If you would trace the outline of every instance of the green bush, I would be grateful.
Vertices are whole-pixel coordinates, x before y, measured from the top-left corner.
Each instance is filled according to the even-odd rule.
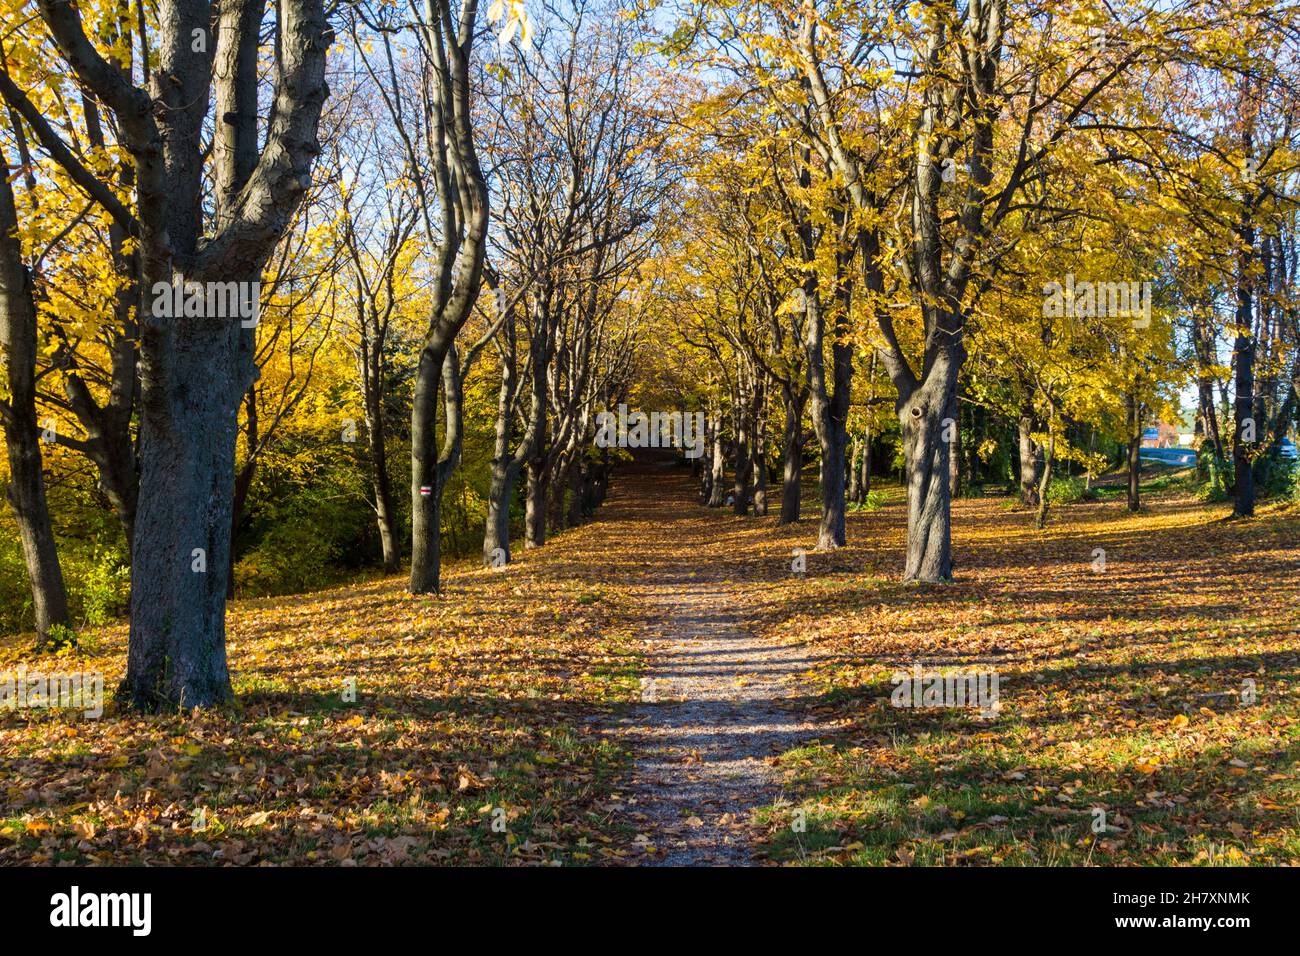
[[[102,626],[127,613],[129,602],[129,570],[120,549],[97,541],[61,536],[56,541],[72,620],[84,626]],[[26,567],[16,526],[10,515],[0,522],[0,633],[20,633],[34,629],[34,615]]]
[[[309,516],[293,515],[267,527],[256,547],[240,560],[234,571],[239,590],[255,595],[277,595],[317,589],[335,581],[330,566],[339,551],[334,543]]]
[[[1096,495],[1092,490],[1088,488],[1085,479],[1081,475],[1053,479],[1050,483],[1046,493],[1050,504],[1068,504],[1095,499]]]
[[[95,552],[80,582],[77,591],[83,622],[89,626],[100,626],[126,614],[129,608],[130,580],[130,569],[119,552],[104,550]]]
[[[1290,499],[1295,488],[1296,474],[1300,470],[1295,463],[1276,455],[1267,455],[1255,464],[1255,474],[1258,490],[1262,497],[1271,498]]]
[[[0,633],[8,634],[31,630],[33,626],[33,609],[24,559],[16,525],[9,513],[0,518]]]
[[[1205,455],[1207,478],[1198,493],[1198,497],[1205,502],[1218,503],[1228,500],[1229,495],[1227,490],[1231,482],[1232,464],[1226,460],[1213,455]]]
[[[849,510],[854,511],[866,511],[868,512],[877,510],[886,503],[887,499],[885,494],[877,490],[870,490],[866,496],[865,500],[861,503],[853,503],[849,505]]]

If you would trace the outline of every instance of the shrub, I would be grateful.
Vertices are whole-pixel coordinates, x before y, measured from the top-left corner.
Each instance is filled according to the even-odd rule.
[[[0,518],[0,634],[16,633],[32,629],[33,611],[25,564],[16,525],[11,516],[7,514]]]
[[[885,494],[877,490],[870,490],[866,496],[865,500],[861,503],[853,503],[849,505],[849,510],[854,511],[873,511],[877,510],[885,504],[887,499]]]
[[[1257,486],[1262,497],[1288,499],[1292,496],[1295,487],[1297,468],[1296,463],[1283,458],[1278,455],[1268,455],[1258,462],[1255,467]]]
[[[97,550],[85,570],[76,593],[81,607],[81,617],[87,626],[102,626],[125,614],[129,608],[130,570],[116,551]]]
[[[336,544],[318,523],[306,515],[286,515],[278,522],[267,527],[256,547],[238,562],[234,572],[239,587],[254,595],[274,595],[308,591],[328,585],[338,578],[331,570],[331,564],[339,552]]]
[[[1206,469],[1207,479],[1199,491],[1198,496],[1203,501],[1214,503],[1226,501],[1229,497],[1227,489],[1230,482],[1231,463],[1214,455],[1206,455],[1207,465]]]
[[[1088,488],[1085,479],[1079,475],[1053,479],[1050,483],[1046,493],[1050,504],[1069,504],[1089,500],[1093,500],[1097,497],[1094,492]]]

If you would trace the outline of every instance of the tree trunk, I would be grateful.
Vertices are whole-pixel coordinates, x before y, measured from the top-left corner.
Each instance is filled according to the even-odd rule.
[[[752,462],[750,444],[750,423],[746,421],[748,406],[743,396],[738,396],[736,403],[733,455],[734,476],[732,510],[735,515],[746,515],[748,511],[749,498],[752,476]]]
[[[273,115],[265,130],[259,129],[259,65],[264,7],[256,3],[221,5],[213,50],[195,51],[192,36],[214,30],[213,13],[206,5],[165,2],[159,8],[158,64],[148,91],[131,84],[131,77],[99,55],[72,4],[38,0],[41,17],[80,82],[113,110],[119,142],[132,154],[136,190],[133,222],[142,288],[151,291],[174,280],[256,283],[272,250],[289,226],[311,179],[311,167],[320,150],[316,131],[326,95],[325,56],[334,36],[319,0],[282,0],[275,10]],[[231,696],[225,649],[224,616],[229,558],[238,402],[254,378],[252,330],[231,317],[175,316],[153,307],[141,310],[140,481],[132,564],[131,629],[123,694],[141,708],[208,706]],[[106,204],[116,219],[133,218],[116,200]]]
[[[1019,483],[1021,503],[1027,507],[1035,507],[1038,503],[1038,484],[1042,462],[1042,448],[1032,437],[1034,422],[1032,414],[1026,412],[1021,414],[1018,423],[1019,445]]]
[[[396,523],[396,513],[391,478],[388,472],[386,448],[386,429],[382,409],[367,411],[368,434],[372,463],[372,488],[375,498],[375,510],[382,551],[384,573],[395,574],[400,571],[400,551]]]
[[[439,378],[442,390],[444,413],[444,437],[440,446],[436,444],[436,406],[427,409],[418,427],[413,427],[412,442],[413,475],[427,476],[426,483],[420,486],[413,507],[413,539],[411,593],[440,593],[441,549],[441,505],[444,490],[460,459],[462,443],[463,398],[461,387],[459,355],[452,344],[442,359]],[[416,457],[416,433],[425,426],[428,434],[420,440],[420,459]],[[421,367],[417,374],[416,393],[420,395],[425,351],[422,355]],[[436,400],[439,388],[435,385],[424,395]],[[413,425],[418,421],[413,409]]]
[[[831,384],[827,387],[822,350],[824,319],[815,298],[815,286],[805,291],[805,301],[813,303],[814,314],[809,316],[806,349],[809,363],[813,420],[820,447],[822,508],[817,550],[833,550],[845,545],[847,419],[852,375],[852,346],[848,344],[844,328],[851,303],[851,294],[846,280],[836,294],[839,306],[834,331]]]
[[[705,452],[702,466],[699,470],[699,501],[706,502],[714,496],[714,421],[711,414],[705,422]]]
[[[765,419],[762,402],[760,403],[757,420],[754,425],[755,435],[753,460],[751,465],[754,477],[753,486],[753,501],[755,516],[766,516],[768,512],[767,499],[768,471],[765,443]]]
[[[502,378],[499,390],[494,443],[494,454],[489,466],[490,481],[483,549],[484,567],[498,567],[511,561],[509,527],[510,510],[516,483],[526,461],[531,457],[534,437],[545,410],[535,390],[531,396],[533,404],[530,408],[529,425],[517,448],[511,451],[511,444],[518,386],[518,374],[515,367],[517,348],[517,327],[512,314],[502,327],[501,362]]]
[[[721,414],[719,410],[714,416],[713,437],[710,468],[711,474],[711,494],[706,506],[713,508],[721,507],[725,500],[725,454],[721,430]]]
[[[854,433],[849,459],[849,481],[847,494],[850,502],[856,504],[860,504],[862,499],[861,494],[861,485],[859,463],[862,452],[862,437],[860,433]]]
[[[232,698],[226,659],[224,617],[229,576],[238,403],[254,378],[252,333],[237,323],[175,319],[169,335],[153,327],[142,348],[145,387],[142,395],[140,496],[131,577],[131,624],[127,676],[122,687],[137,707],[150,710],[166,705],[183,708],[215,706]]]
[[[532,548],[544,546],[546,539],[546,496],[544,456],[535,455],[528,461],[525,513],[525,548]]]
[[[952,393],[955,388],[955,375],[937,370],[898,408],[904,446],[908,481],[908,532],[904,582],[947,582],[952,580],[949,466],[950,443],[943,441],[943,421],[952,402]]]
[[[409,590],[414,594],[436,593],[439,587],[440,521],[440,491],[437,487],[437,438],[436,433],[438,388],[444,357],[427,348],[422,351],[417,370],[412,400],[411,456],[412,546]]]
[[[832,422],[827,429],[822,450],[821,482],[822,488],[822,512],[817,545],[818,550],[832,550],[845,545],[846,479],[845,447],[847,435],[837,422]]]
[[[586,471],[585,464],[585,457],[580,455],[569,465],[569,498],[567,504],[567,527],[576,527],[582,523],[583,518],[584,488]]]
[[[499,566],[510,562],[509,519],[514,487],[521,469],[520,463],[494,458],[490,466],[490,484],[483,549],[484,565],[490,567]]]
[[[872,431],[868,428],[864,437],[864,446],[861,464],[860,495],[864,504],[868,501],[871,489],[872,447]]]
[[[1142,434],[1141,404],[1134,390],[1127,396],[1127,422],[1129,430],[1129,439],[1127,453],[1127,468],[1128,472],[1127,501],[1128,509],[1132,512],[1137,512],[1140,508],[1140,453]]]
[[[792,394],[786,394],[785,399],[785,421],[783,439],[783,474],[781,510],[778,525],[784,525],[799,521],[801,509],[801,481],[803,464],[802,457],[802,419],[803,401]]]
[[[36,308],[30,273],[23,262],[16,206],[9,179],[7,159],[0,154],[0,276],[0,342],[5,352],[9,402],[0,402],[10,471],[7,497],[16,514],[22,548],[31,589],[38,642],[47,644],[54,626],[67,628],[70,624],[67,596],[46,500],[36,400]]]
[[[1255,491],[1252,454],[1262,424],[1254,419],[1255,394],[1254,365],[1256,346],[1253,330],[1253,296],[1250,273],[1250,253],[1243,249],[1238,258],[1235,355],[1236,369],[1234,414],[1235,426],[1233,449],[1234,473],[1234,515],[1238,517],[1253,517],[1255,504]],[[1246,226],[1242,230],[1242,240],[1253,253],[1254,243],[1254,230]]]
[[[1038,497],[1039,501],[1035,524],[1039,530],[1044,528],[1047,520],[1049,505],[1048,490],[1051,480],[1055,446],[1055,434],[1053,430],[1049,437],[1042,474],[1038,490]]]

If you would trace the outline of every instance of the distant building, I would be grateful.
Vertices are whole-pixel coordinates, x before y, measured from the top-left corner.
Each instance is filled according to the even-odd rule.
[[[1145,427],[1142,435],[1141,446],[1147,448],[1174,448],[1180,445],[1180,435],[1176,427],[1168,423],[1160,422],[1153,426]]]

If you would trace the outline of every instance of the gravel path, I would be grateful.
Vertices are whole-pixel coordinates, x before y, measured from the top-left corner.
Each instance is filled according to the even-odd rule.
[[[635,825],[657,850],[642,860],[647,865],[750,865],[755,863],[746,828],[751,810],[781,798],[779,775],[768,759],[816,735],[816,728],[778,705],[781,698],[798,692],[793,676],[809,667],[802,648],[757,640],[747,633],[732,608],[732,586],[722,581],[670,580],[644,591],[652,619],[660,622],[648,632],[650,668],[642,683],[642,702],[626,731],[629,744],[639,753],[626,796]]]

